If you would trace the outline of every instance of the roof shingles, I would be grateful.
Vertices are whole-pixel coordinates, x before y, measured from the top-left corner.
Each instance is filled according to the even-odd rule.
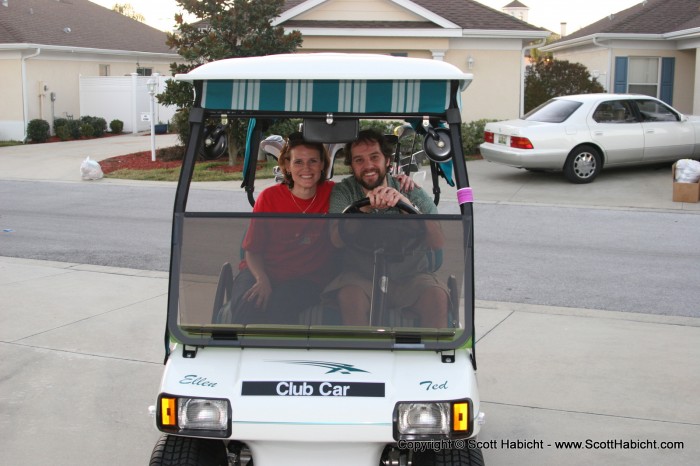
[[[165,43],[167,37],[166,33],[86,0],[9,0],[7,7],[0,6],[0,44],[35,44],[44,45],[158,53],[174,53]]]
[[[543,31],[545,30],[520,20],[508,14],[495,10],[473,0],[412,0],[413,2],[431,12],[454,23],[464,30],[503,30],[526,31]],[[403,22],[391,22],[369,21],[363,22],[347,21],[298,21],[293,18],[282,24],[287,27],[294,27],[355,28],[359,27],[368,28],[377,28],[438,27],[427,23],[417,22],[418,26],[408,26]],[[305,2],[298,0],[287,0],[282,11],[286,11]]]
[[[566,40],[597,34],[607,33],[628,34],[661,34],[693,28],[700,27],[700,2],[696,0],[647,0],[589,25],[565,37]]]

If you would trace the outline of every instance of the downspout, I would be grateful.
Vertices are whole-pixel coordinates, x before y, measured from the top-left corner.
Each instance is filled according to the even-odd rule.
[[[35,53],[24,57],[22,57],[21,67],[22,87],[23,110],[24,130],[24,143],[28,142],[27,141],[27,133],[29,105],[28,100],[27,91],[26,60],[33,58],[41,54],[41,48],[37,48]]]
[[[525,53],[533,49],[539,47],[546,44],[546,38],[543,38],[537,43],[526,46],[521,50],[521,58],[520,95],[520,100],[519,117],[524,115],[524,109],[525,87],[525,73],[526,69],[525,60]]]
[[[612,67],[612,48],[608,45],[604,45],[598,42],[598,38],[594,36],[592,41],[595,46],[607,49],[608,51],[607,67],[608,67],[607,71],[606,80],[605,86],[606,92],[611,93],[611,88],[610,83],[611,85]]]

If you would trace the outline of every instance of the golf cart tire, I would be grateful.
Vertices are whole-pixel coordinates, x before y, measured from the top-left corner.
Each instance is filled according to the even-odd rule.
[[[228,466],[228,458],[226,446],[221,440],[204,439],[163,435],[156,444],[153,450],[149,464],[149,466]]]
[[[449,449],[433,451],[417,452],[413,454],[412,466],[484,466],[484,461],[482,452],[480,448],[465,448],[463,449]]]

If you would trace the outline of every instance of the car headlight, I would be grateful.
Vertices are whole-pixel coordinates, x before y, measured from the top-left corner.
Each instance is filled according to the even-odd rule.
[[[231,413],[229,400],[223,399],[213,399],[180,397],[161,395],[159,399],[157,414],[157,424],[159,429],[165,432],[213,437],[228,437],[230,433],[230,425]]]
[[[396,440],[420,440],[461,438],[468,437],[473,429],[473,423],[470,417],[471,409],[471,400],[433,402],[398,402],[394,411],[394,436]]]

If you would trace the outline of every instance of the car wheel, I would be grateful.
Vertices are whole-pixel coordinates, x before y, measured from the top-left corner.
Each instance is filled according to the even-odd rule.
[[[156,444],[153,450],[149,464],[149,466],[220,466],[228,466],[228,461],[227,449],[222,440],[216,440],[182,437],[167,435],[163,435]]]
[[[602,167],[602,159],[598,150],[591,146],[585,144],[574,149],[568,156],[563,169],[565,176],[570,182],[578,184],[589,183],[595,179]]]

